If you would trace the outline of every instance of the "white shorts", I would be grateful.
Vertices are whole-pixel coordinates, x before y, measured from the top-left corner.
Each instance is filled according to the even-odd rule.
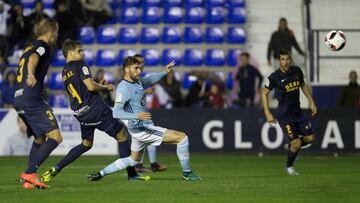
[[[135,133],[128,130],[128,132],[130,135],[132,139],[131,144],[131,150],[137,152],[143,150],[146,146],[151,145],[157,146],[161,145],[163,137],[167,129],[157,126],[145,126],[147,130]],[[126,120],[121,121],[128,127],[128,121]]]

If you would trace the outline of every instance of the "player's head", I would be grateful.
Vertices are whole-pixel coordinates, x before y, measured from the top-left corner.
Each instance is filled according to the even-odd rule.
[[[82,48],[82,44],[81,42],[69,39],[68,39],[64,41],[62,45],[62,52],[67,62],[74,61],[83,60],[84,56],[84,54]]]
[[[287,23],[287,19],[283,17],[281,19],[280,17],[279,24],[279,30],[283,31],[287,29],[288,27]]]
[[[140,61],[139,62],[141,67],[141,71],[145,70],[144,69],[144,58],[141,54],[137,54],[133,56],[137,59],[136,60]]]
[[[34,30],[33,30],[35,34],[37,39],[40,39],[44,41],[50,45],[55,45],[58,37],[58,25],[55,21],[46,19],[43,19],[34,26]]]
[[[243,52],[240,54],[239,61],[240,59],[240,64],[243,66],[245,66],[249,64],[249,60],[250,56],[249,53],[245,52]]]
[[[353,72],[352,70],[349,74],[350,83],[353,84],[357,84],[357,72],[353,70]]]
[[[291,56],[289,51],[285,50],[281,50],[279,53],[280,67],[281,68],[286,71],[288,70],[291,62]]]
[[[37,0],[35,4],[35,10],[37,13],[41,13],[43,10],[43,6],[44,8],[43,3],[41,0]]]
[[[141,67],[139,61],[134,57],[129,56],[124,59],[123,65],[124,73],[124,77],[130,78],[130,79],[134,81],[138,81],[140,78],[141,71]]]

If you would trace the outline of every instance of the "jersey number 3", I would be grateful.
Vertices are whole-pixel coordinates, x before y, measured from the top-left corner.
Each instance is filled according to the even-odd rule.
[[[17,82],[20,83],[22,82],[23,76],[23,69],[25,64],[25,60],[24,58],[22,59],[21,60],[19,64],[19,72],[17,78]]]
[[[71,84],[67,85],[67,88],[70,93],[74,99],[76,99],[80,105],[82,102],[82,100],[80,96],[74,87],[73,84],[69,83]]]

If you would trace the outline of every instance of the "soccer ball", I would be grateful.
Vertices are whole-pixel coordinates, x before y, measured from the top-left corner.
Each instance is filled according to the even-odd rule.
[[[335,30],[328,32],[325,38],[325,43],[328,48],[333,51],[339,51],[339,50],[343,49],[346,43],[346,39],[344,34],[342,31],[338,31]]]

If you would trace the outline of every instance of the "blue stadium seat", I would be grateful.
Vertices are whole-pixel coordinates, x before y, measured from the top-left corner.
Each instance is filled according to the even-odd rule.
[[[107,2],[112,9],[114,10],[118,8],[119,4],[118,0],[107,0]]]
[[[51,18],[53,18],[54,17],[56,13],[55,9],[51,8],[46,8],[42,11],[49,16]]]
[[[142,22],[144,24],[156,24],[160,23],[161,19],[161,15],[160,8],[158,7],[150,7],[143,9]]]
[[[49,104],[51,107],[66,108],[69,106],[69,102],[67,97],[63,94],[51,94],[49,98]]]
[[[125,58],[129,56],[133,56],[138,53],[135,50],[131,49],[121,49],[120,51],[119,49],[118,58],[118,65],[122,65]]]
[[[203,38],[202,35],[201,28],[199,27],[186,27],[184,33],[184,43],[201,43]]]
[[[143,27],[141,30],[140,42],[146,44],[151,44],[158,43],[160,38],[160,34],[158,29],[153,27]]]
[[[245,7],[245,0],[227,0],[228,6],[229,8],[236,7]]]
[[[142,0],[141,2],[143,7],[152,7],[154,6],[159,7],[161,4],[161,0]]]
[[[88,66],[92,66],[94,63],[94,56],[93,52],[89,49],[84,49],[84,56],[85,62],[86,62]]]
[[[210,43],[223,43],[224,39],[224,33],[221,27],[207,27],[206,29],[205,38],[205,42]]]
[[[62,79],[62,72],[52,72],[50,76],[49,88],[52,90],[63,90],[64,88],[63,80]]]
[[[23,7],[26,8],[31,9],[35,8],[35,0],[22,0],[20,1]]]
[[[209,7],[207,8],[206,23],[215,24],[220,24],[224,23],[224,11],[223,7]]]
[[[163,6],[164,8],[171,7],[175,7],[173,6],[180,7],[182,6],[182,0],[163,0]]]
[[[162,59],[162,65],[164,65],[164,66],[171,62],[171,61],[175,60],[176,64],[176,65],[180,65],[181,63],[181,53],[179,49],[165,49],[163,50]]]
[[[187,66],[201,66],[203,63],[203,55],[201,49],[185,49],[184,56],[184,65]]]
[[[237,58],[240,53],[242,53],[242,50],[240,49],[229,49],[228,52],[227,61],[227,65],[230,66],[236,66],[237,64]]]
[[[221,49],[208,49],[206,53],[206,65],[209,66],[224,66],[225,64],[225,54],[223,50]]]
[[[183,75],[182,83],[182,87],[185,89],[189,89],[197,80],[197,77],[193,75],[192,74],[191,76],[189,72],[184,72]]]
[[[104,79],[109,83],[113,84],[115,82],[115,78],[113,73],[109,71],[105,71],[104,74]]]
[[[144,60],[145,66],[157,66],[160,62],[160,55],[158,51],[159,50],[153,49],[144,49],[141,51],[141,55],[144,56]]]
[[[185,16],[184,21],[185,23],[194,24],[201,24],[203,22],[204,16],[204,11],[202,7],[191,7],[187,9],[185,9]]]
[[[198,7],[198,6],[202,7],[203,5],[203,0],[184,0],[184,5],[189,8],[194,7]]]
[[[121,27],[119,31],[119,43],[126,44],[132,44],[137,43],[138,39],[138,35],[137,30],[135,27]]]
[[[104,50],[99,50],[97,51],[96,60],[96,64],[97,66],[106,67],[114,66],[115,65],[115,61],[116,59],[114,51],[110,49],[102,49]]]
[[[66,61],[61,50],[57,50],[57,51],[53,56],[51,63],[52,66],[57,67],[63,67],[66,63]]]
[[[205,0],[205,7],[222,7],[224,6],[225,0]]]
[[[42,0],[42,1],[44,8],[44,9],[49,8],[50,8],[54,9],[55,7],[55,1],[53,0]]]
[[[93,28],[94,27],[87,26],[89,27],[82,27],[80,28],[79,39],[83,44],[92,44],[94,41],[95,36],[95,32]]]
[[[234,72],[228,72],[228,74],[226,80],[226,85],[227,89],[231,90],[232,89],[233,89],[234,82],[233,73]]]
[[[181,35],[179,27],[165,27],[163,28],[162,41],[164,43],[180,43],[181,41]]]
[[[235,24],[241,24],[246,22],[245,9],[241,7],[233,7],[228,10],[228,23]]]
[[[241,43],[241,44],[245,43],[246,39],[245,32],[242,28],[238,27],[229,27],[228,29],[227,38],[227,42],[230,43]]]
[[[97,31],[96,36],[98,45],[99,44],[112,44],[116,43],[116,31],[114,27],[110,26],[102,26],[98,28]]]
[[[138,7],[140,2],[140,0],[122,0],[121,2],[121,6],[122,8],[129,7]]]
[[[138,9],[135,7],[128,7],[121,9],[120,18],[119,22],[123,24],[137,24],[139,22],[139,18]]]
[[[164,9],[164,13],[163,20],[164,23],[169,23],[174,24],[181,23],[182,21],[182,11],[181,7],[168,7]]]

